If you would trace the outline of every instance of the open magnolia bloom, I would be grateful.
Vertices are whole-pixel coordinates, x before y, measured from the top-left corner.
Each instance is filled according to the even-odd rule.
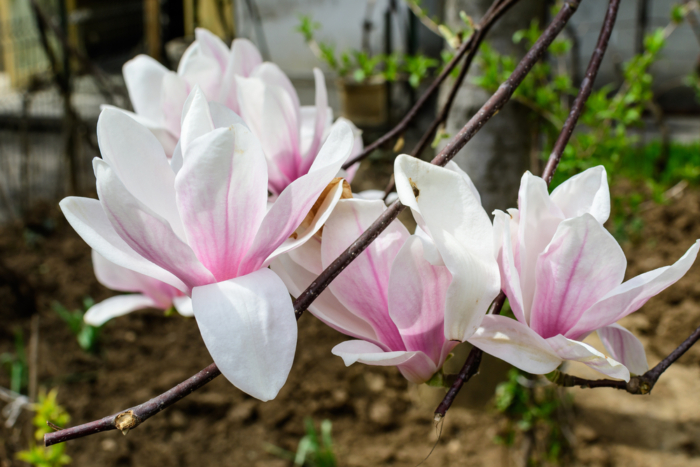
[[[340,356],[347,365],[357,362],[381,366],[396,366],[407,379],[416,383],[428,381],[442,366],[448,354],[457,343],[446,340],[444,336],[444,298],[451,279],[449,272],[444,266],[433,266],[424,259],[422,241],[415,236],[411,236],[399,221],[395,221],[351,263],[309,307],[310,312],[336,330],[359,339],[345,342],[334,347],[333,354]],[[324,226],[321,239],[316,236],[299,249],[275,259],[270,267],[283,279],[291,294],[297,296],[386,209],[383,200],[342,199],[337,205]]]
[[[433,165],[407,155],[399,155],[395,161],[395,176],[397,192],[401,202],[410,208],[420,228],[425,257],[433,266],[444,265],[451,272],[452,280],[446,293],[444,331],[445,338],[458,341],[467,340],[477,329],[492,302],[499,293],[500,281],[498,265],[493,255],[493,229],[490,219],[481,205],[480,196],[467,174],[451,161],[445,168]]]
[[[181,116],[184,103],[195,86],[199,86],[208,100],[217,102],[227,107],[235,112],[239,112],[235,75],[249,76],[255,68],[262,63],[262,59],[256,47],[246,39],[235,39],[230,49],[217,36],[202,28],[197,28],[195,32],[196,40],[186,51],[181,59],[176,73],[171,71],[149,56],[140,55],[126,63],[123,68],[123,75],[135,113],[124,111],[153,132],[163,146],[168,157],[172,156],[181,133]]]
[[[297,93],[289,79],[279,67],[273,63],[265,62],[254,70],[247,78],[241,74],[236,76],[240,114],[253,133],[260,140],[268,161],[269,189],[273,195],[279,195],[290,183],[307,173],[316,158],[323,143],[335,125],[349,124],[353,129],[355,141],[350,158],[360,153],[363,147],[360,131],[348,120],[340,118],[332,125],[332,109],[328,107],[327,92],[323,73],[318,68],[314,69],[316,91],[315,98],[315,106],[301,106]],[[360,163],[354,165],[345,173],[340,174],[350,182]]]
[[[339,183],[316,209],[313,219],[300,225],[350,153],[354,141],[351,128],[340,124],[329,136],[308,173],[288,186],[268,209],[267,204],[267,166],[259,142],[232,111],[215,104],[213,113],[202,92],[196,88],[185,105],[180,145],[182,157],[180,163],[170,165],[161,145],[149,130],[122,112],[106,109],[101,113],[97,127],[98,141],[103,159],[93,160],[99,200],[71,197],[64,199],[60,205],[68,221],[89,245],[108,260],[118,265],[164,282],[191,296],[194,314],[208,350],[221,371],[238,388],[261,400],[273,399],[286,380],[295,352],[297,329],[291,300],[283,282],[267,266],[273,258],[304,243],[320,228],[343,189]]]
[[[637,310],[652,297],[679,280],[688,270],[696,258],[699,246],[697,241],[675,264],[648,272],[624,282],[626,259],[618,243],[603,226],[610,213],[610,202],[606,171],[599,166],[572,177],[549,194],[545,181],[527,172],[522,179],[518,199],[519,210],[497,211],[494,225],[496,252],[502,275],[502,285],[516,320],[501,316],[487,315],[476,334],[468,341],[477,347],[525,371],[535,374],[547,374],[565,360],[578,361],[609,376],[629,381],[630,374],[643,374],[648,368],[643,346],[630,332],[614,323]],[[581,341],[596,329],[612,359]]]
[[[103,285],[113,290],[134,293],[114,296],[92,306],[84,316],[85,322],[93,326],[100,326],[111,319],[120,316],[142,309],[151,308],[166,310],[174,307],[182,316],[193,316],[191,299],[177,288],[156,279],[122,267],[110,262],[93,249],[92,258],[95,275],[98,281]]]

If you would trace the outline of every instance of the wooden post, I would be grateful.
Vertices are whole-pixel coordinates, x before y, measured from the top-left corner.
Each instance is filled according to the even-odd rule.
[[[194,35],[195,24],[194,15],[195,8],[194,5],[194,0],[183,0],[184,22],[184,31],[185,37],[193,37]]]
[[[148,55],[157,60],[161,60],[161,41],[160,18],[160,4],[159,0],[144,0],[144,26],[146,41],[146,48]]]
[[[0,47],[2,48],[2,52],[4,71],[9,75],[12,87],[17,85],[17,79],[15,67],[14,46],[12,39],[12,13],[10,4],[10,0],[0,0],[0,18],[3,18],[0,22]]]

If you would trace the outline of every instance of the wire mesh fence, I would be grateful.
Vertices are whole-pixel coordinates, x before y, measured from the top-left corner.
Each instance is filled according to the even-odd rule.
[[[28,2],[9,2],[0,0],[0,224],[19,218],[34,204],[40,201],[54,202],[71,192],[83,192],[95,189],[91,160],[97,155],[95,127],[101,104],[106,103],[106,99],[92,75],[77,76],[70,73],[71,63],[64,59],[65,52],[56,37],[47,33],[47,41],[56,63],[66,69],[53,68],[41,40],[40,31]],[[58,19],[57,2],[41,2],[42,8],[54,20]],[[64,78],[68,85],[60,86],[59,73]]]

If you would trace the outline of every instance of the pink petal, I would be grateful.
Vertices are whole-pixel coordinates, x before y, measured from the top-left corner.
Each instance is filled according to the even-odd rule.
[[[404,351],[384,352],[380,347],[368,342],[356,340],[352,341],[347,341],[337,345],[332,350],[333,354],[341,357],[347,367],[356,362],[377,366],[397,366],[406,379],[417,384],[423,383],[427,381],[436,373],[438,369],[433,361],[426,355],[421,352],[408,352]]]
[[[248,39],[240,38],[233,41],[217,100],[238,114],[240,111],[238,102],[235,75],[248,77],[253,73],[254,69],[262,63],[262,59],[258,50]]]
[[[629,331],[616,323],[597,330],[598,334],[603,344],[612,357],[626,366],[632,375],[642,375],[649,369],[644,348],[641,342]]]
[[[187,239],[197,257],[219,282],[236,277],[240,264],[251,245],[266,212],[267,187],[267,169],[260,145],[247,128],[239,124],[212,131],[191,142],[189,148],[184,154],[184,163],[176,178],[177,201],[184,220]]]
[[[519,273],[515,265],[515,257],[512,241],[514,228],[517,229],[517,223],[512,219],[510,214],[497,210],[494,213],[494,235],[495,243],[499,245],[496,252],[501,274],[501,285],[502,289],[508,298],[511,309],[514,315],[519,322],[527,326],[528,324],[524,315],[522,293]]]
[[[97,190],[104,212],[117,233],[133,250],[147,260],[174,274],[189,287],[215,282],[214,276],[198,261],[192,249],[177,236],[166,220],[139,201],[127,190],[108,164],[99,159],[94,159],[94,165],[97,182]],[[97,248],[100,253],[105,254]]]
[[[222,77],[222,71],[217,60],[202,53],[202,45],[196,40],[187,50],[180,61],[177,74],[186,82],[189,90],[193,89],[195,86],[199,86],[207,98],[207,100],[214,100],[218,95]]]
[[[134,109],[137,114],[158,123],[162,122],[162,113],[160,105],[160,101],[162,82],[165,75],[169,72],[167,68],[149,56],[143,55],[139,55],[126,63],[123,67],[123,74],[125,83]]]
[[[477,331],[467,341],[476,347],[524,371],[534,374],[545,374],[551,372],[560,365],[562,360],[552,349],[544,339],[521,322],[499,315],[486,315]]]
[[[294,101],[296,94],[292,95],[279,85],[269,84],[258,78],[248,78],[236,77],[241,115],[263,146],[263,150],[268,161],[269,181],[269,189],[275,194],[280,194],[287,185],[299,177],[302,160],[300,144],[300,121],[298,105]]]
[[[118,295],[107,299],[94,305],[88,310],[84,316],[84,321],[89,325],[98,327],[110,320],[116,317],[122,316],[141,309],[152,308],[158,308],[158,305],[150,298],[144,295],[136,294],[129,294],[127,295]]]
[[[215,362],[225,377],[235,386],[244,392],[263,401],[273,400],[286,381],[294,359],[297,337],[297,326],[291,299],[282,281],[270,269],[261,269],[251,274],[226,281],[194,288],[192,298],[195,316],[206,346]]]
[[[564,218],[563,213],[551,200],[544,180],[527,172],[522,177],[519,193],[519,210],[520,216],[518,242],[520,261],[520,279],[523,303],[523,312],[526,322],[530,322],[531,309],[536,285],[536,267],[539,256],[545,249],[553,237],[559,224]]]
[[[429,234],[433,240],[452,276],[452,282],[447,292],[445,320],[445,339],[464,341],[475,331],[491,303],[500,290],[500,277],[498,265],[494,256],[493,237],[493,227],[488,216],[474,195],[473,189],[460,173],[430,164],[406,155],[401,155],[395,159],[395,172],[397,191],[402,202],[418,214],[423,218]]]
[[[314,301],[308,308],[311,313],[326,324],[343,334],[377,343],[379,343],[377,336],[371,325],[351,312],[337,300],[327,287]],[[282,255],[273,260],[270,267],[283,280],[291,296],[298,297],[318,276],[310,272],[298,264],[288,255]],[[309,241],[305,246],[313,242]]]
[[[152,133],[122,112],[106,108],[100,115],[97,125],[97,136],[103,160],[108,164],[130,193],[140,202],[165,218],[177,235],[184,239],[184,230],[175,200],[174,181],[175,177],[162,147]]]
[[[329,287],[338,300],[353,313],[371,325],[382,344],[392,350],[406,350],[398,330],[389,314],[388,305],[388,290],[391,267],[396,256],[409,235],[404,226],[395,220],[375,241],[350,264],[345,268]],[[342,253],[363,232],[379,217],[386,208],[382,201],[373,201],[346,199],[339,202],[324,227],[322,246],[322,261],[325,268]]]
[[[566,335],[577,338],[592,331],[614,323],[642,307],[648,300],[676,282],[686,274],[696,259],[700,245],[700,241],[696,241],[684,255],[675,263],[671,266],[662,267],[635,277],[623,283],[608,293],[586,311],[576,325]]]
[[[586,310],[622,282],[626,267],[626,259],[622,250],[617,242],[607,230],[590,214],[585,214],[579,217],[565,220],[560,224],[554,237],[540,257],[537,264],[537,282],[530,320],[530,328],[545,338],[567,333],[580,319]]]
[[[599,223],[604,224],[608,219],[610,212],[610,198],[606,172],[604,166],[596,166],[572,177],[557,187],[551,194],[551,199],[562,211],[566,218],[578,217],[585,213],[591,214]]]
[[[424,259],[422,244],[419,238],[412,236],[404,244],[393,261],[388,286],[388,304],[389,314],[396,325],[407,350],[423,352],[435,362],[439,364],[445,338],[444,333],[445,297],[452,278],[446,266],[433,266]]]
[[[77,197],[63,198],[59,205],[67,220],[85,242],[107,260],[127,269],[135,271],[171,285],[183,292],[188,290],[187,286],[178,278],[170,272],[145,259],[135,251],[119,236],[110,222],[99,200]]]
[[[247,255],[246,263],[242,265],[239,274],[257,269],[270,260],[273,253],[278,254],[284,251],[278,249],[292,234],[300,225],[323,191],[333,179],[352,148],[352,132],[348,126],[339,126],[328,137],[308,174],[297,179],[282,192],[267,213],[259,229],[253,245]],[[321,227],[315,222],[315,228]],[[319,213],[325,215],[327,211]]]
[[[117,265],[107,260],[95,250],[92,250],[92,259],[95,275],[98,281],[103,285],[113,290],[127,292],[140,292],[149,297],[154,303],[156,307],[165,309],[171,306],[173,297],[180,295],[178,289],[156,279]]]
[[[199,45],[200,53],[215,60],[219,67],[220,68],[219,73],[223,73],[226,68],[228,60],[229,50],[225,44],[218,36],[203,28],[195,28],[195,38]]]
[[[562,335],[558,335],[545,340],[550,346],[562,359],[580,362],[610,377],[624,380],[628,382],[630,379],[630,374],[628,370],[624,365],[609,357],[607,357],[589,345],[575,340],[568,339]]]

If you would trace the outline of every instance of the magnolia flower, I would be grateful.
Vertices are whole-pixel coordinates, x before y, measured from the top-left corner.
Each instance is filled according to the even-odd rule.
[[[318,68],[314,69],[314,74],[316,89],[316,106],[301,106],[296,92],[290,80],[276,64],[266,62],[255,69],[248,78],[241,75],[236,77],[241,116],[261,142],[268,161],[269,189],[273,195],[278,195],[293,181],[307,173],[314,161],[324,140],[335,125],[350,124],[355,134],[355,142],[351,157],[360,153],[363,147],[361,133],[347,120],[340,118],[332,125],[332,111],[328,106],[324,75]],[[350,182],[359,164],[355,164],[343,177]]]
[[[648,272],[623,283],[626,267],[626,258],[618,243],[603,226],[609,215],[610,203],[606,172],[600,165],[573,177],[549,194],[544,180],[527,173],[523,176],[519,193],[519,210],[497,211],[494,226],[497,256],[501,271],[502,285],[516,320],[501,316],[487,315],[475,335],[469,341],[486,352],[530,373],[543,374],[550,372],[566,360],[578,361],[609,376],[629,381],[630,374],[643,374],[648,368],[642,344],[629,331],[614,323],[638,309],[649,299],[680,279],[688,270],[697,256],[699,246],[697,241],[675,264]],[[581,341],[596,329],[612,359]]]
[[[332,353],[343,358],[346,366],[356,362],[380,366],[396,366],[408,380],[419,384],[428,380],[442,367],[448,354],[457,343],[446,340],[444,336],[445,292],[450,282],[450,274],[444,266],[433,266],[423,258],[423,246],[418,238],[410,235],[400,222],[394,221],[369,247],[352,262],[309,307],[309,311],[328,325],[343,333],[359,339],[344,342],[333,348]],[[278,257],[272,264],[272,268],[284,281],[292,295],[298,296],[308,284],[355,240],[386,208],[382,200],[342,199],[337,205],[325,224],[321,240],[316,236],[295,252]]]
[[[208,100],[217,102],[227,107],[235,112],[239,112],[235,76],[249,76],[255,68],[262,63],[262,59],[256,47],[246,39],[235,39],[230,49],[217,36],[202,28],[197,28],[195,32],[196,40],[185,52],[180,62],[176,73],[171,71],[149,56],[140,55],[126,63],[123,68],[123,75],[135,113],[123,111],[151,130],[163,146],[168,157],[172,156],[181,132],[181,116],[184,103],[195,86],[199,86]]]
[[[208,104],[202,92],[196,87],[185,105],[181,141],[181,162],[170,166],[162,147],[150,131],[123,113],[109,109],[102,111],[97,126],[98,141],[103,158],[93,160],[99,200],[71,197],[64,199],[60,205],[68,221],[90,246],[111,262],[166,283],[191,296],[194,314],[206,346],[222,373],[241,390],[262,400],[274,398],[286,379],[293,360],[297,331],[291,299],[283,283],[276,274],[266,267],[273,258],[302,244],[318,230],[329,214],[329,208],[341,195],[340,183],[317,209],[314,218],[303,227],[298,227],[348,156],[353,144],[353,134],[348,126],[339,125],[329,136],[308,173],[288,186],[268,210],[267,205],[267,168],[260,144],[233,112],[217,104]]]
[[[183,316],[193,316],[191,299],[182,292],[173,286],[156,279],[122,267],[110,262],[93,249],[92,254],[93,267],[97,280],[103,285],[113,290],[136,293],[114,296],[92,306],[84,316],[85,322],[93,326],[100,326],[111,319],[120,316],[139,310],[149,308],[155,308],[167,310],[173,307]]]
[[[460,341],[468,339],[477,329],[492,302],[499,293],[500,285],[498,265],[493,256],[493,229],[490,219],[482,207],[479,194],[469,177],[452,161],[444,168],[427,163],[406,155],[399,155],[395,161],[395,175],[397,191],[400,201],[411,209],[421,231],[425,258],[433,265],[445,265],[453,278],[446,292],[444,332],[446,339]]]

